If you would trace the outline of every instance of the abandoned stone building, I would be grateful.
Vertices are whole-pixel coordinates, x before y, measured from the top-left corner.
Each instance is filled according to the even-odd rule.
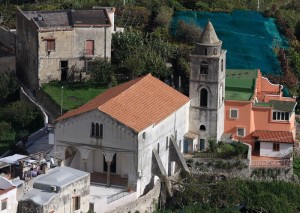
[[[109,14],[107,8],[86,10],[49,11],[21,11],[19,8],[16,13],[16,28],[17,32],[16,41],[16,71],[18,77],[27,87],[33,91],[38,88],[41,84],[54,80],[67,81],[76,81],[84,78],[88,69],[88,61],[98,58],[105,58],[110,59],[111,55],[111,36],[113,25],[111,21],[113,15],[111,9]]]

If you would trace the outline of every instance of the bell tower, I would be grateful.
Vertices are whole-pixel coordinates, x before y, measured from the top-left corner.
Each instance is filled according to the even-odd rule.
[[[191,68],[189,84],[189,96],[191,100],[190,113],[190,127],[189,131],[198,135],[199,141],[200,149],[207,148],[207,138],[213,137],[219,140],[224,131],[224,114],[225,84],[226,50],[222,50],[222,41],[218,39],[212,23],[209,20],[200,37],[200,41],[196,45],[194,51],[191,55]]]

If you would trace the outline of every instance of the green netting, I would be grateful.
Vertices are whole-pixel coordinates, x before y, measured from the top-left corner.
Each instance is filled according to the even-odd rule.
[[[218,13],[198,12],[187,11],[183,12],[179,12],[175,13],[172,23],[171,32],[176,34],[176,27],[179,20],[182,20],[187,23],[194,23],[198,25],[203,29],[209,19],[212,23],[218,36],[223,42],[223,48],[227,50],[227,68],[234,69],[255,69],[259,68],[265,74],[281,74],[281,68],[274,52],[274,47],[283,47],[287,46],[287,41],[279,32],[277,27],[273,19],[263,17],[260,13],[252,11],[235,11],[231,13]]]

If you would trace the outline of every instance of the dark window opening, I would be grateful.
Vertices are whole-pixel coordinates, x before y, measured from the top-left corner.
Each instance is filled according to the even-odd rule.
[[[201,131],[206,131],[206,129],[205,125],[201,125],[200,128]]]
[[[68,71],[68,61],[60,61],[61,73],[61,81],[67,81]]]
[[[73,197],[73,211],[79,210],[80,208],[80,196],[75,196],[77,197]]]
[[[200,92],[200,106],[203,107],[207,107],[208,101],[208,93],[206,89],[202,88]]]
[[[91,136],[95,136],[95,125],[92,121],[91,130]]]
[[[273,143],[273,151],[280,151],[280,144],[278,143]]]
[[[208,63],[206,62],[201,62],[200,69],[200,74],[208,74]]]

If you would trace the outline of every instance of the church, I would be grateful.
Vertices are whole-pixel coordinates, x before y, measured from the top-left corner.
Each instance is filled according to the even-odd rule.
[[[185,161],[181,153],[193,153],[207,148],[207,139],[211,137],[220,140],[232,140],[244,142],[250,145],[253,155],[275,157],[286,157],[292,149],[295,141],[295,99],[283,97],[281,85],[270,83],[268,79],[263,77],[259,70],[226,70],[226,50],[222,50],[222,42],[217,36],[212,24],[208,22],[190,58],[191,69],[189,87],[189,98],[182,94],[150,74],[111,88],[77,109],[69,111],[55,120],[55,152],[57,157],[65,161],[65,165],[91,173],[91,179],[94,175],[105,174],[107,187],[114,183],[111,177],[115,176],[125,181],[125,185],[137,192],[137,197],[143,195],[152,184],[155,178],[172,175],[178,167],[188,170]]]

